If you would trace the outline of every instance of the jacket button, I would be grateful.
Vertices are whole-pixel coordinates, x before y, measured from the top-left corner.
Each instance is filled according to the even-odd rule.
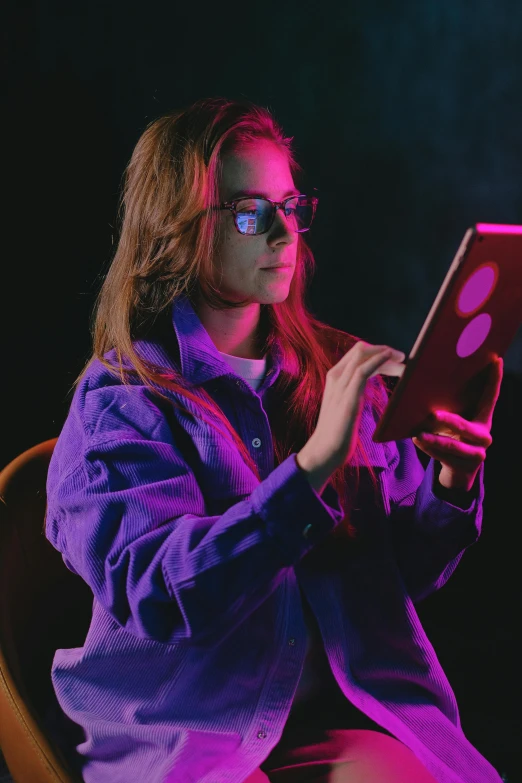
[[[255,448],[259,448],[261,445],[261,440],[258,438],[254,438],[252,441],[252,446]]]
[[[288,643],[290,646],[294,646],[295,644],[295,638],[290,638],[292,639],[289,639]]]
[[[266,732],[262,731],[259,731],[257,735],[258,738],[263,739],[261,738],[266,738],[267,735]]]

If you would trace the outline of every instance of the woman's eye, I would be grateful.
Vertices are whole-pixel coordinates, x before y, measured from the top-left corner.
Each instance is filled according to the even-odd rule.
[[[236,207],[236,212],[243,214],[247,213],[250,214],[255,214],[259,209],[259,205],[254,201],[250,200],[246,200],[239,203]]]

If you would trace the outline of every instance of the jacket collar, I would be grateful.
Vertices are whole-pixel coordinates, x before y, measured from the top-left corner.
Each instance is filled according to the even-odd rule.
[[[172,321],[178,344],[182,376],[189,381],[191,386],[197,386],[226,375],[233,380],[238,380],[228,363],[223,360],[186,294],[182,294],[175,299],[172,306]],[[373,442],[372,435],[376,423],[369,413],[361,418],[360,434],[366,448],[370,463],[375,467],[387,467],[389,446],[396,448],[395,444],[383,444]],[[272,386],[282,369],[283,355],[279,342],[276,340],[271,351],[267,356],[267,371],[264,379],[256,394],[262,396],[267,389]],[[163,367],[172,363],[172,359],[163,347],[154,342],[143,341],[142,345],[144,350],[144,357]],[[354,463],[364,466],[364,460],[358,459],[356,451]]]
[[[230,365],[223,359],[194,309],[186,292],[174,299],[172,307],[172,319],[178,342],[180,353],[181,371],[184,378],[194,385],[199,385],[221,376],[233,374]],[[272,350],[267,356],[267,373],[258,393],[273,384],[281,371],[283,355],[277,340]]]

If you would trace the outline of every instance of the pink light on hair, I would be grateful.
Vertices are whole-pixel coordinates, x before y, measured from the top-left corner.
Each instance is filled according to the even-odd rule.
[[[522,234],[522,226],[518,225],[494,224],[479,223],[475,225],[478,232],[487,234],[490,233],[513,234]]]

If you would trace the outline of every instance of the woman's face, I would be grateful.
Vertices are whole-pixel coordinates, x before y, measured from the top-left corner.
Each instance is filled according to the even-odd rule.
[[[282,302],[287,298],[291,281],[295,270],[298,234],[292,230],[282,210],[278,209],[272,225],[268,232],[258,235],[242,235],[236,229],[232,212],[228,210],[220,211],[221,235],[215,261],[215,283],[221,294],[233,301],[246,301],[266,304]],[[255,194],[280,202],[286,197],[297,193],[286,154],[276,145],[270,141],[260,140],[223,157],[222,176],[220,187],[220,202],[233,201],[242,195]],[[267,271],[266,266],[284,263],[290,266],[274,271]]]

